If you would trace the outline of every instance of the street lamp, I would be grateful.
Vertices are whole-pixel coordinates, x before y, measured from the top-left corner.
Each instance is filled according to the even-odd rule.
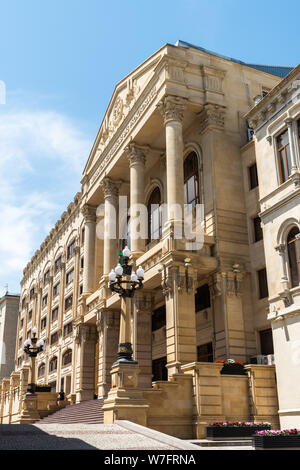
[[[135,291],[143,288],[144,271],[140,265],[136,272],[132,271],[132,266],[128,265],[129,258],[131,253],[127,245],[123,250],[123,262],[121,266],[120,262],[109,274],[109,287],[112,292],[118,293],[121,299],[121,310],[120,333],[120,338],[118,354],[118,359],[115,364],[122,363],[133,363],[138,364],[132,358],[131,330],[130,313],[131,305],[128,300],[134,297]]]
[[[35,382],[35,361],[38,353],[42,351],[44,346],[44,340],[40,339],[38,340],[36,336],[37,332],[36,326],[34,326],[32,330],[32,337],[27,339],[24,343],[24,352],[29,355],[31,362],[31,381],[28,385],[26,396],[36,396],[35,391],[36,387]]]

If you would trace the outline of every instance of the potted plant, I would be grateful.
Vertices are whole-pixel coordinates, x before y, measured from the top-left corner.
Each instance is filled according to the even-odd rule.
[[[51,385],[47,384],[37,384],[35,388],[35,391],[38,392],[51,392]]]
[[[242,361],[236,361],[232,359],[227,359],[229,360],[217,360],[216,363],[219,363],[223,365],[222,370],[221,368],[220,374],[239,375],[247,375],[247,373],[244,367],[244,365]]]
[[[280,449],[296,448],[300,450],[300,429],[292,429],[288,430],[260,430],[256,432],[253,438],[253,446],[257,449],[271,449],[275,448]]]
[[[266,422],[259,422],[261,423],[253,422],[215,422],[206,427],[206,437],[211,439],[232,438],[242,438],[254,436],[256,431],[267,430],[271,429],[270,423]]]

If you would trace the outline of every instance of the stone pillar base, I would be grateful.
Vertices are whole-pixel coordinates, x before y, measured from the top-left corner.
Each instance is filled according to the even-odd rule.
[[[76,403],[80,403],[81,402],[90,400],[94,399],[94,391],[88,390],[82,390],[76,392]]]
[[[39,420],[40,416],[37,410],[37,396],[25,396],[22,403],[22,410],[20,414],[20,417],[19,424],[30,424],[35,422]]]
[[[112,383],[112,387],[108,394],[108,396],[104,403],[103,409],[104,413],[104,424],[111,424],[116,420],[128,420],[140,425],[147,426],[147,413],[149,406],[144,398],[142,390],[138,390],[138,380],[139,368],[137,364],[125,364],[120,363],[112,367],[111,371]]]

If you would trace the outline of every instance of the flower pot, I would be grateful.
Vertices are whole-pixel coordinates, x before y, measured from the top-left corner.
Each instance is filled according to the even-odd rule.
[[[300,450],[300,435],[279,435],[275,436],[259,435],[255,435],[253,438],[253,446],[257,449],[271,449],[275,448],[280,449],[296,448]]]
[[[245,369],[243,364],[237,364],[227,363],[229,364],[224,364],[222,370],[221,368],[220,374],[237,375],[247,375],[247,373]]]
[[[254,436],[255,432],[259,430],[270,429],[270,426],[267,425],[263,426],[206,426],[206,437],[211,439],[232,438],[241,438],[250,437]]]

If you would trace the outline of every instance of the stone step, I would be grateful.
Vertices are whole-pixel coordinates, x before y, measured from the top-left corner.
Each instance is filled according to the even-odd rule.
[[[104,421],[104,414],[102,409],[103,405],[103,399],[98,400],[91,400],[83,402],[76,404],[70,405],[55,412],[40,420],[39,419],[39,423],[48,424],[54,423],[69,424],[83,423],[90,424],[102,424]]]

